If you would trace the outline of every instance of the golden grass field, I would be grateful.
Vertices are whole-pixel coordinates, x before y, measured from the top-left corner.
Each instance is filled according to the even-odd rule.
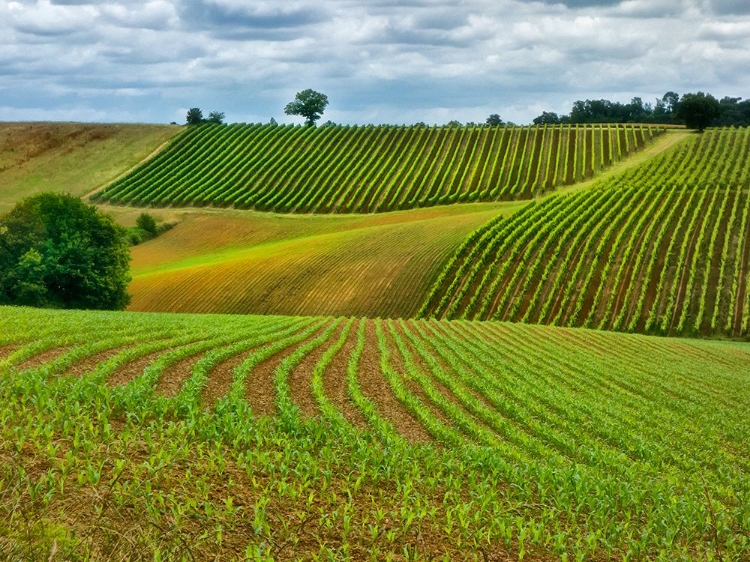
[[[178,126],[162,125],[52,123],[0,123],[0,212],[8,211],[19,199],[45,191],[52,191],[82,196],[112,181],[141,162],[181,130]]]
[[[463,205],[358,217],[301,215],[297,216],[242,212],[186,213],[177,226],[155,240],[133,248],[131,291],[133,299],[129,309],[137,311],[314,315],[367,315],[373,317],[408,317],[418,310],[426,290],[442,263],[467,234],[497,214],[513,210],[518,204],[493,204],[489,205]]]

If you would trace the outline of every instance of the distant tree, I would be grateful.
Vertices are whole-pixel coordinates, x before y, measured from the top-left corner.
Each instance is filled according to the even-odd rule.
[[[687,127],[693,129],[697,129],[702,132],[712,121],[720,116],[721,112],[721,107],[719,101],[711,95],[699,92],[694,94],[690,93],[684,95],[677,105],[676,115],[678,119],[684,121]]]
[[[269,121],[269,125],[277,125],[277,122],[272,116]]]
[[[452,120],[447,123],[448,128],[449,127],[461,127],[462,125],[463,124],[459,121],[456,120]]]
[[[296,94],[295,100],[286,105],[284,111],[286,115],[298,115],[304,117],[307,126],[314,126],[316,122],[321,116],[329,102],[327,96],[311,89],[306,89]]]
[[[223,124],[225,116],[225,113],[220,111],[211,111],[206,122],[218,124]]]
[[[504,125],[504,123],[499,114],[492,114],[486,118],[486,125],[489,126],[500,126]]]
[[[330,120],[328,120],[322,125],[325,126],[329,127],[332,126],[336,126],[338,125],[334,122]]]
[[[156,221],[153,216],[147,213],[143,212],[138,217],[136,220],[136,226],[154,236],[157,234],[157,226]]]
[[[662,98],[662,102],[667,112],[673,114],[675,113],[680,100],[680,95],[672,91],[668,91]]]
[[[188,110],[186,118],[186,125],[197,125],[203,123],[204,121],[203,115],[201,109],[197,108],[192,108]]]
[[[130,280],[129,269],[129,248],[124,229],[91,205],[87,205],[77,198],[60,194],[44,193],[23,200],[5,215],[0,216],[0,304],[44,306],[59,308],[122,309],[130,302],[127,287]]]
[[[533,123],[536,125],[555,124],[560,124],[560,117],[556,113],[552,112],[543,111],[541,115],[533,119]]]

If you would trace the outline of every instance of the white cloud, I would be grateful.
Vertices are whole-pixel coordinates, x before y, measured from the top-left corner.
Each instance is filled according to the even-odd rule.
[[[126,115],[142,121],[171,121],[182,106],[224,110],[230,120],[284,120],[282,109],[298,90],[310,87],[326,92],[332,101],[326,116],[341,122],[483,121],[487,114],[498,112],[505,119],[525,123],[545,109],[565,113],[576,99],[603,97],[625,101],[636,95],[648,99],[671,89],[682,93],[700,88],[718,95],[750,95],[750,11],[741,0],[575,0],[561,1],[469,0],[459,3],[443,0],[300,0],[285,2],[230,0],[0,1],[0,62],[2,119],[88,112],[105,120],[121,120]]]

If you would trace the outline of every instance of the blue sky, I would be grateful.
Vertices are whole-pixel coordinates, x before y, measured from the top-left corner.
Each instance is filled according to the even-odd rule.
[[[750,0],[593,0],[541,1],[493,0],[300,0],[282,1],[206,0],[121,0],[113,2],[87,2],[83,0],[0,0],[0,121],[53,120],[116,122],[183,122],[189,107],[224,111],[230,122],[302,122],[283,114],[283,108],[301,89],[312,88],[327,94],[331,103],[323,118],[340,123],[443,123],[453,120],[482,122],[491,112],[516,123],[526,123],[545,110],[567,113],[576,99],[603,98],[627,102],[635,95],[651,102],[670,89],[682,93],[703,90],[721,96],[750,97]]]

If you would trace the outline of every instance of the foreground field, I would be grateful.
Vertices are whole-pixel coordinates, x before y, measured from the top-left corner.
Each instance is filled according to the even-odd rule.
[[[135,311],[331,315],[406,317],[415,315],[431,281],[443,263],[467,234],[494,216],[518,209],[518,204],[474,204],[365,216],[297,216],[235,211],[186,213],[176,227],[157,239],[133,248],[132,274],[134,278],[129,288],[133,298],[130,309]]]
[[[750,349],[746,344],[672,340],[581,330],[493,323],[63,312],[0,308],[0,552],[11,559],[88,558],[276,559],[677,560],[746,560],[750,554],[750,419]]]
[[[0,123],[0,213],[7,211],[20,199],[45,191],[52,191],[80,196],[84,195],[125,173],[138,164],[182,129],[174,126],[106,124],[54,123]]]
[[[527,127],[326,126],[317,128],[292,126],[232,124],[195,127],[188,130],[159,155],[95,196],[97,201],[124,204],[165,206],[212,205],[280,212],[329,213],[371,213],[465,202],[528,199],[590,177],[638,152],[665,132],[664,128],[626,125]]]
[[[726,129],[694,135],[666,153],[589,188],[566,196],[551,197],[505,219],[495,219],[470,235],[444,267],[421,310],[421,314],[440,318],[493,319],[676,335],[724,335],[746,338],[750,332],[750,131]]]

